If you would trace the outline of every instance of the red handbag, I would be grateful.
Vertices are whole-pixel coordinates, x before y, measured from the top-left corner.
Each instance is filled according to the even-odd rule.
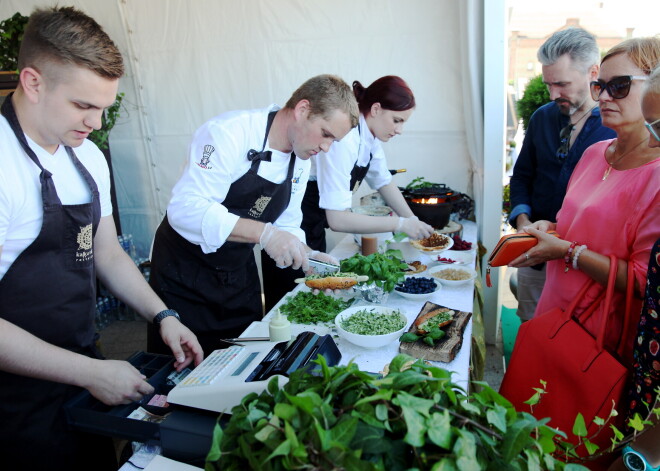
[[[595,339],[581,324],[598,308],[604,298],[605,307],[611,306],[617,270],[617,258],[610,255],[610,269],[607,289],[578,318],[572,314],[587,290],[596,282],[587,282],[565,311],[559,308],[555,308],[522,324],[518,332],[511,358],[499,392],[512,403],[517,410],[532,412],[536,418],[550,417],[549,425],[565,432],[569,443],[578,444],[578,437],[572,434],[573,425],[578,413],[583,415],[587,429],[587,439],[599,446],[600,452],[610,446],[613,432],[608,425],[595,437],[590,437],[600,428],[594,422],[595,417],[608,418],[612,407],[619,407],[629,376],[628,368],[620,362],[630,327],[630,310],[634,280],[630,262],[626,302],[625,325],[615,353],[608,351],[604,345],[608,316],[604,320]],[[541,380],[546,381],[546,392],[532,410],[526,402],[534,393],[533,388],[541,388]],[[588,455],[585,446],[580,446],[576,451],[581,458]],[[614,425],[620,427],[624,413],[614,419]],[[593,463],[595,469],[601,469]]]

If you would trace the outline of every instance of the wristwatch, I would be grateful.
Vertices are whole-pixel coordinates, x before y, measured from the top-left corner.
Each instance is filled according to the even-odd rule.
[[[626,468],[632,471],[660,471],[660,466],[654,467],[650,465],[644,456],[640,452],[636,451],[628,445],[624,447],[622,452],[624,465],[626,466]]]
[[[178,313],[174,310],[170,309],[167,309],[160,312],[154,317],[152,321],[155,326],[160,326],[161,322],[167,317],[173,316],[174,317],[178,320],[180,321],[180,317]]]

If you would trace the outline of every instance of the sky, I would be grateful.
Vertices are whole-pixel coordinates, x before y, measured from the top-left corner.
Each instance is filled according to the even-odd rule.
[[[508,0],[507,4],[509,8],[509,29],[525,32],[542,32],[541,36],[551,33],[563,25],[568,17],[579,17],[581,25],[596,35],[603,35],[607,33],[624,36],[628,27],[634,27],[633,36],[647,36],[660,34],[660,0],[554,0],[550,2],[543,0]]]

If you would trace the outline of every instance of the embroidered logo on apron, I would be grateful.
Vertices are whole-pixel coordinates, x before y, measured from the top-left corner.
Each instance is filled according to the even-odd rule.
[[[197,163],[198,166],[205,169],[212,169],[212,168],[209,164],[211,155],[215,150],[214,146],[210,145],[205,145],[204,148],[202,157],[199,163]]]
[[[260,196],[256,201],[253,207],[249,210],[248,214],[252,217],[259,219],[264,211],[271,200],[271,197],[265,196]]]
[[[87,261],[91,259],[93,254],[92,249],[93,233],[92,224],[88,224],[87,226],[81,227],[77,237],[78,248],[76,252],[76,262],[82,262]]]

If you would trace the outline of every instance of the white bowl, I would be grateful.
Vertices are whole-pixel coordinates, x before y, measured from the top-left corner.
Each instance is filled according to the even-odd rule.
[[[433,277],[439,281],[442,285],[450,287],[463,285],[469,283],[476,278],[477,272],[470,268],[462,267],[454,265],[448,265],[444,266],[437,266],[430,270],[429,271],[429,275]],[[445,270],[458,270],[466,272],[470,274],[469,278],[462,280],[447,280],[434,275]]]
[[[427,300],[432,295],[441,289],[441,283],[435,278],[430,276],[416,275],[412,275],[405,277],[409,279],[412,278],[432,278],[435,282],[436,288],[432,291],[428,293],[420,294],[408,293],[397,290],[396,285],[393,291],[399,295],[405,298],[417,301]]]
[[[408,322],[404,313],[397,309],[388,308],[379,306],[355,306],[347,309],[339,313],[335,319],[335,325],[340,338],[344,339],[353,344],[364,348],[371,349],[379,348],[389,344],[397,339],[403,334],[406,329]],[[381,335],[362,335],[348,332],[341,327],[341,321],[350,317],[359,311],[364,310],[376,313],[388,314],[392,315],[398,311],[398,314],[404,322],[402,328],[394,332]]]

